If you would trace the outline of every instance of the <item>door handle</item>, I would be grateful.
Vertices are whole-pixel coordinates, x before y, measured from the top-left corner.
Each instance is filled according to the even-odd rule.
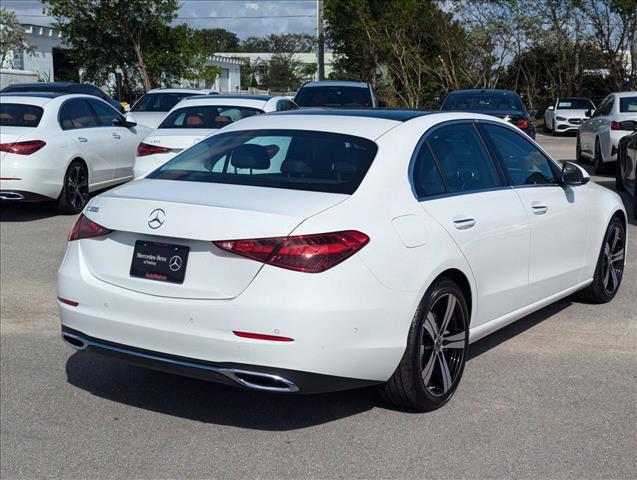
[[[121,139],[121,135],[120,135],[117,133],[112,133],[113,138],[116,139]]]
[[[77,139],[79,142],[84,143],[88,142],[88,139],[85,137],[77,137]]]
[[[545,204],[538,202],[533,202],[531,206],[533,213],[537,215],[542,215],[548,212],[548,206]]]
[[[476,220],[470,217],[464,215],[460,215],[453,218],[452,221],[455,227],[460,230],[463,230],[471,228],[476,225]]]

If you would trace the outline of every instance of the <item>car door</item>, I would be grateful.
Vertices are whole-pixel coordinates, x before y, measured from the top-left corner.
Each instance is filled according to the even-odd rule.
[[[113,180],[132,178],[134,165],[136,148],[141,140],[137,134],[137,129],[125,127],[125,118],[108,104],[103,101],[95,99],[87,99],[91,106],[96,113],[104,130],[108,132],[111,144],[111,163],[113,167]]]
[[[504,180],[481,139],[473,122],[460,122],[444,125],[427,133],[421,142],[412,173],[412,181],[422,208],[446,230],[467,259],[476,281],[478,300],[475,324],[481,324],[512,312],[525,305],[528,280],[529,230],[528,219],[515,193],[504,184]]]
[[[99,120],[89,105],[86,98],[73,98],[63,103],[60,109],[59,122],[67,141],[75,145],[81,153],[83,159],[86,163],[89,171],[89,181],[91,185],[109,182],[112,178],[113,172],[112,163],[112,140],[109,133],[101,128]]]
[[[540,149],[523,135],[505,126],[486,122],[480,122],[480,128],[504,167],[508,179],[519,198],[528,218],[530,227],[529,282],[528,304],[531,304],[579,284],[585,261],[585,254],[589,229],[589,216],[585,210],[587,190],[580,187],[563,186],[559,181],[560,169]]]
[[[554,111],[559,103],[559,98],[558,98],[551,107],[547,108],[545,112],[545,116],[544,120],[547,127],[552,128],[553,122]]]

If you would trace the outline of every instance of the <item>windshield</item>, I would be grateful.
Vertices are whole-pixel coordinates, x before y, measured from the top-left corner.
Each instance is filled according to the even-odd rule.
[[[160,93],[146,93],[131,109],[131,111],[144,112],[168,112],[178,103],[185,98],[200,95],[195,93],[185,92],[162,92]]]
[[[298,93],[295,99],[296,104],[300,107],[372,107],[372,100],[369,88],[338,86],[322,86],[320,87],[303,87]]]
[[[625,113],[637,113],[637,96],[633,97],[624,97],[620,98],[620,112]]]
[[[177,109],[169,114],[157,128],[164,129],[168,128],[173,129],[183,128],[188,129],[219,129],[241,119],[263,113],[263,111],[255,108],[230,106],[219,106],[204,105],[200,106],[191,106]]]
[[[576,98],[567,98],[558,100],[557,109],[563,110],[568,109],[586,110],[595,108],[593,104],[590,100],[586,99]]]
[[[21,104],[0,103],[0,126],[29,127],[37,127],[40,122],[43,113],[43,109],[37,106]]]
[[[207,138],[181,153],[165,164],[149,174],[148,178],[230,184],[336,193],[351,194],[358,188],[371,164],[377,150],[376,144],[369,140],[348,135],[311,131],[287,130],[251,130],[217,134]]]
[[[512,92],[455,92],[449,94],[442,105],[441,110],[446,111],[459,111],[482,112],[496,111],[499,112],[514,112],[523,113],[524,109],[520,97],[516,94]]]

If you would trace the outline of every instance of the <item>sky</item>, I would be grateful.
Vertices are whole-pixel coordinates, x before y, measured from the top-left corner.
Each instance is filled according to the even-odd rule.
[[[316,34],[316,0],[254,0],[250,1],[238,0],[180,0],[180,6],[177,23],[187,23],[193,28],[224,28],[237,34],[239,38],[244,39],[249,36],[263,36],[273,33],[307,33],[312,35]],[[51,18],[42,14],[43,7],[41,2],[36,0],[1,0],[2,8],[15,11],[21,23],[26,23],[47,26],[53,22]]]

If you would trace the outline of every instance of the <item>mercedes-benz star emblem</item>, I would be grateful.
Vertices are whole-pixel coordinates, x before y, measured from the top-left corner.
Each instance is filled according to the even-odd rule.
[[[173,271],[177,272],[176,271],[180,270],[180,269],[182,265],[182,258],[176,255],[172,257],[171,257],[169,261],[169,268]]]
[[[151,229],[156,229],[162,226],[165,220],[165,211],[159,208],[154,210],[150,214],[148,218],[148,224]]]

